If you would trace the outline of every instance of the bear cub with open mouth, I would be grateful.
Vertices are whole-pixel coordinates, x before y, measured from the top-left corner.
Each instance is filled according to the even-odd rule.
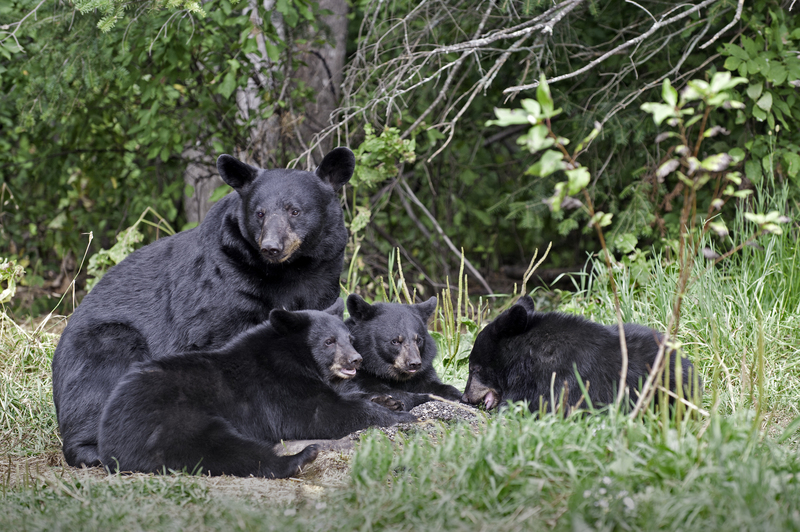
[[[350,343],[349,332],[342,320],[344,303],[339,299],[326,311],[299,311],[273,310],[268,321],[243,333],[219,350],[179,354],[135,365],[116,387],[107,402],[100,421],[99,448],[102,463],[113,470],[151,472],[185,469],[204,473],[286,478],[317,457],[317,447],[311,444],[293,456],[277,456],[274,445],[283,440],[337,439],[370,426],[388,426],[401,422],[415,422],[417,417],[405,412],[395,412],[362,397],[340,394],[331,387],[331,380],[351,377],[361,358]]]
[[[471,404],[483,404],[486,409],[492,409],[505,402],[527,400],[531,411],[553,411],[553,403],[567,407],[587,407],[576,376],[576,370],[594,407],[611,404],[615,400],[622,364],[622,358],[617,325],[602,325],[578,316],[553,312],[536,312],[532,298],[525,296],[484,328],[477,336],[469,358],[469,375],[462,401]],[[630,391],[631,402],[635,400],[655,361],[662,335],[656,331],[642,325],[624,324],[628,355],[626,386]],[[673,351],[669,355],[669,388],[673,393],[678,389],[676,375],[680,371],[683,396],[689,399],[702,394],[702,383],[691,362]]]

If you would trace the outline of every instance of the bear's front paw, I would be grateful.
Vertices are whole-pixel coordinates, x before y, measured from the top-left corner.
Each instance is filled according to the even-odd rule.
[[[398,411],[402,411],[406,408],[402,401],[396,399],[389,395],[380,395],[371,398],[371,402],[372,401],[391,410]]]

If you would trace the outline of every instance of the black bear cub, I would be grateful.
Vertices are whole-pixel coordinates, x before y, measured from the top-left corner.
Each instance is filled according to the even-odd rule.
[[[387,426],[400,422],[413,422],[417,419],[409,413],[392,411],[364,398],[339,394],[329,384],[330,379],[350,377],[361,359],[350,343],[348,330],[342,320],[343,304],[340,298],[328,311],[298,311],[272,310],[269,321],[243,333],[219,350],[176,355],[135,365],[115,388],[103,411],[99,433],[99,453],[103,464],[113,470],[152,472],[184,469],[205,473],[283,478],[295,474],[298,469],[316,458],[318,449],[312,445],[292,456],[277,456],[272,447],[281,440],[336,439],[369,426]]]
[[[574,371],[579,374],[593,406],[608,405],[615,400],[622,363],[622,358],[617,325],[602,325],[577,316],[553,312],[543,313],[535,311],[533,299],[526,295],[515,305],[501,314],[478,334],[469,357],[469,375],[462,401],[473,404],[482,404],[489,410],[508,401],[528,400],[530,411],[537,412],[541,408],[552,412],[553,404],[574,407],[587,406]],[[654,363],[662,336],[655,330],[637,324],[624,324],[629,359],[626,382],[632,402]],[[669,367],[669,390],[676,391],[676,372],[680,370],[683,395],[689,398],[702,392],[702,383],[689,359],[681,357],[679,366],[677,352],[671,351]]]
[[[314,172],[290,169],[258,169],[223,154],[216,163],[222,179],[236,191],[218,201],[198,227],[163,238],[134,252],[107,273],[77,307],[57,346],[52,362],[54,399],[66,462],[74,466],[99,464],[97,445],[99,419],[108,395],[133,363],[157,359],[176,353],[219,349],[238,334],[267,320],[271,309],[303,310],[328,308],[337,299],[347,237],[340,200],[340,190],[353,174],[355,162],[354,154],[343,146],[328,153]]]
[[[353,379],[345,384],[346,391],[356,389],[376,396],[375,400],[390,408],[409,410],[432,399],[429,394],[437,395],[457,402],[462,395],[455,387],[442,383],[435,372],[432,363],[437,353],[436,345],[427,328],[427,323],[436,308],[437,300],[435,296],[423,303],[412,305],[392,303],[378,303],[371,305],[354,293],[347,298],[347,306],[350,316],[345,322],[353,338],[353,345],[363,358],[361,368]],[[382,396],[390,396],[397,402],[389,403],[380,400]]]

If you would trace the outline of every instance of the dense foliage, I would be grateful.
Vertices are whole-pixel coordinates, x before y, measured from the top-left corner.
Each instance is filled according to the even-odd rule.
[[[800,78],[800,34],[795,13],[778,0],[749,1],[738,18],[736,0],[709,0],[673,9],[660,2],[520,1],[498,3],[439,0],[422,3],[396,0],[388,2],[352,2],[347,43],[349,58],[338,112],[321,135],[359,151],[359,175],[345,197],[364,279],[386,272],[386,257],[398,246],[411,279],[422,288],[456,278],[460,248],[496,290],[508,290],[535,248],[555,242],[546,267],[579,267],[599,247],[584,209],[551,211],[546,203],[561,175],[532,176],[524,172],[537,159],[515,141],[524,129],[487,126],[495,108],[515,105],[508,97],[533,95],[531,89],[507,91],[546,77],[562,112],[552,123],[552,131],[568,139],[584,138],[600,122],[602,129],[580,158],[593,177],[587,188],[597,210],[615,216],[608,242],[617,253],[670,248],[681,222],[669,191],[656,175],[666,153],[656,138],[666,130],[640,110],[641,103],[658,99],[665,77],[680,91],[688,81],[726,70],[749,81],[732,91],[745,108],[715,112],[710,119],[723,133],[707,140],[708,154],[739,149],[743,186],[787,183],[793,201],[800,167],[800,143],[794,125],[800,117],[800,102],[794,93]],[[250,2],[259,9],[256,17],[247,2],[111,1],[12,0],[0,10],[0,114],[0,252],[27,268],[23,284],[63,292],[85,256],[107,248],[150,207],[176,230],[187,226],[183,211],[184,173],[191,159],[208,165],[221,153],[246,153],[254,149],[252,132],[259,122],[277,116],[291,134],[293,111],[314,96],[304,86],[283,84],[299,61],[294,53],[302,28],[317,24],[323,12],[312,0]],[[246,57],[257,48],[256,35],[264,35],[272,82],[263,88],[258,112],[243,116],[236,102],[238,91],[261,80]],[[290,164],[303,151],[296,146],[267,146],[271,164]],[[154,215],[143,237],[145,242],[163,234]],[[676,20],[656,28],[654,21]],[[649,32],[633,46],[622,46]]]

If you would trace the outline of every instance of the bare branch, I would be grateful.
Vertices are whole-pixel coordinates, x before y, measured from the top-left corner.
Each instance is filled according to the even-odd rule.
[[[738,20],[740,20],[744,4],[744,0],[739,0],[738,3],[736,12],[732,21],[716,34],[707,42],[700,46],[700,49],[705,49],[717,40],[718,38],[735,25]],[[793,1],[792,5],[795,3]]]
[[[0,38],[0,45],[10,38],[13,38],[18,48],[22,51],[24,51],[18,40],[16,34],[28,18],[36,14],[39,8],[44,4],[46,0],[41,0],[38,4],[18,22],[2,25],[0,25],[0,35],[5,35]],[[13,31],[5,31],[10,29],[14,27]]]
[[[639,44],[660,29],[683,19],[704,8],[721,0],[706,0],[702,2],[676,16],[658,21],[651,26],[649,30],[635,38],[627,41],[610,50],[581,68],[566,74],[546,80],[550,84],[559,81],[576,77],[590,70],[610,57],[632,46]],[[539,81],[528,84],[506,88],[503,93],[514,93],[535,88],[539,85]]]
[[[429,219],[450,250],[461,260],[462,256],[462,252],[455,246],[446,234],[435,218],[413,192],[406,182],[403,180],[400,181],[401,186],[400,190],[407,194],[408,198],[420,208]],[[493,294],[493,291],[484,278],[465,256],[464,261],[465,266],[489,294]]]

